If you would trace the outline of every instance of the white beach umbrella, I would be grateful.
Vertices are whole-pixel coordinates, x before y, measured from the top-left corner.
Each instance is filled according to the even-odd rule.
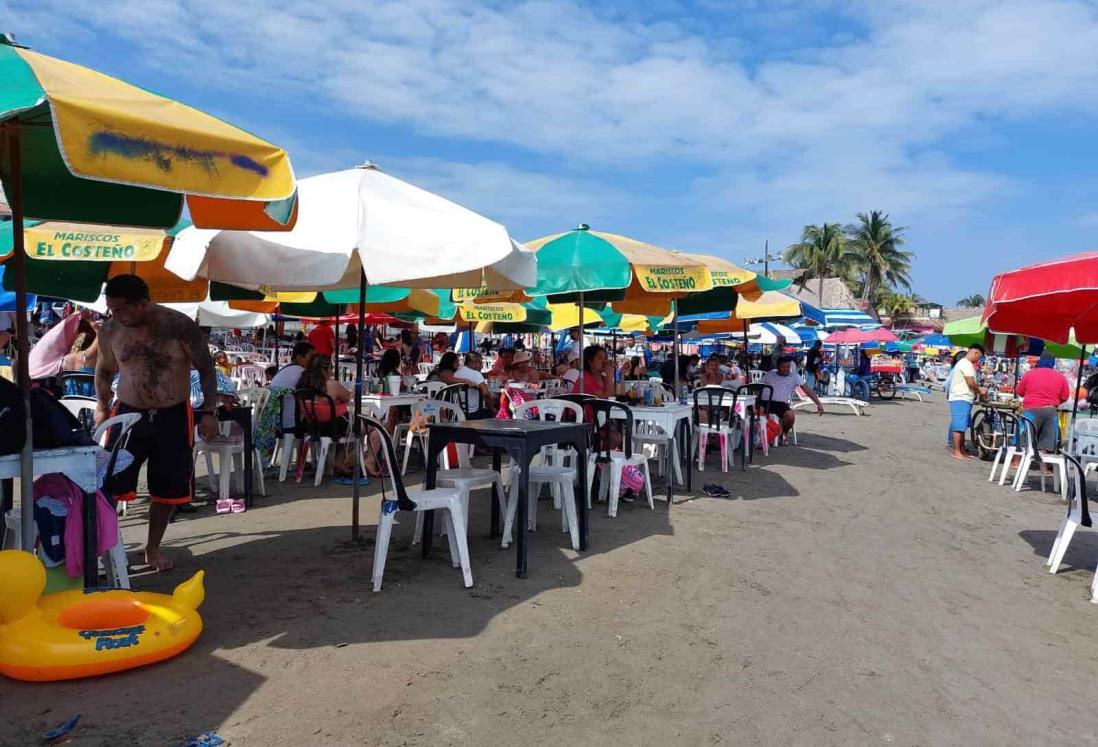
[[[800,345],[801,339],[797,332],[787,326],[775,323],[757,323],[750,326],[748,332],[748,340],[752,343],[767,345],[776,344],[779,336],[784,338],[786,343],[792,345]]]
[[[221,328],[252,329],[266,326],[270,320],[270,315],[231,308],[226,301],[213,301],[208,299],[199,303],[160,303],[159,305],[176,310],[193,319],[201,326]],[[77,304],[80,306],[105,315],[107,310],[105,297],[101,295],[95,302]]]
[[[535,253],[526,251],[510,237],[505,227],[455,203],[386,174],[370,165],[299,180],[297,222],[288,232],[224,231],[189,228],[178,234],[165,266],[183,278],[203,277],[244,287],[277,290],[312,290],[358,287],[362,268],[369,284],[421,288],[461,288],[487,286],[496,290],[526,288],[537,283]]]

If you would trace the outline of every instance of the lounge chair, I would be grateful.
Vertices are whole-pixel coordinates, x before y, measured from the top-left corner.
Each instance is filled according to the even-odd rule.
[[[826,407],[830,405],[848,407],[853,411],[856,416],[864,415],[864,409],[869,406],[868,402],[851,397],[818,395],[819,402]],[[791,407],[794,411],[815,405],[807,396],[804,396],[799,389],[795,391],[794,400],[791,404]]]

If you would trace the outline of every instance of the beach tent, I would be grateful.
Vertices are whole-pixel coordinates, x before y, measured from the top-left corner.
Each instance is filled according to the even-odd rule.
[[[868,330],[863,330],[855,328],[848,328],[833,333],[828,337],[827,344],[860,344],[874,342],[885,343],[898,341],[898,337],[890,330],[883,328]]]
[[[798,333],[793,329],[785,325],[769,322],[750,324],[747,336],[749,343],[756,343],[764,345],[773,345],[777,343],[779,337],[784,339],[788,345],[799,345],[802,341]]]

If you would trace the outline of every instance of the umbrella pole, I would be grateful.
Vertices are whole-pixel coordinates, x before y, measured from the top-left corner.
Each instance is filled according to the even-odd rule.
[[[356,349],[356,373],[354,387],[354,416],[352,426],[355,448],[368,449],[368,437],[365,443],[361,443],[361,421],[359,415],[361,414],[364,367],[364,346],[359,339]],[[352,541],[358,540],[360,531],[360,461],[357,457],[353,461],[352,510],[352,522],[351,535]],[[363,267],[360,271],[360,280],[358,314],[358,328],[361,332],[365,323],[365,305],[367,286],[367,280]]]
[[[1072,394],[1073,405],[1072,410],[1070,430],[1068,436],[1070,438],[1073,431],[1077,413],[1078,405],[1078,394],[1079,390],[1082,386],[1082,382],[1083,366],[1086,355],[1086,345],[1082,345],[1080,350],[1079,366],[1077,376],[1077,383],[1074,391]]]
[[[12,125],[5,129],[7,136],[11,174],[11,192],[7,195],[12,213],[14,242],[12,260],[12,267],[15,276],[16,310],[16,380],[22,392],[25,414],[25,442],[20,453],[20,494],[21,548],[27,551],[32,551],[34,538],[33,501],[33,426],[30,401],[30,385],[28,359],[28,323],[26,311],[26,269],[20,139],[19,125]]]
[[[336,381],[339,381],[339,348],[340,344],[339,325],[339,313],[337,309],[337,313],[334,319],[334,334],[335,338],[334,351],[334,377]]]
[[[584,293],[580,290],[579,297],[579,308],[578,312],[579,324],[579,329],[581,336],[581,356],[583,355],[584,323]],[[584,361],[581,359],[581,373],[579,379],[579,393],[584,394],[584,377],[585,373],[582,368]]]
[[[678,316],[677,300],[672,300],[673,329],[673,350],[674,372],[674,393],[675,401],[680,401],[680,374]],[[673,483],[673,474],[671,478]]]
[[[475,339],[475,330],[474,325],[471,320],[468,325],[468,334],[469,336],[467,353],[475,352],[476,348]]]

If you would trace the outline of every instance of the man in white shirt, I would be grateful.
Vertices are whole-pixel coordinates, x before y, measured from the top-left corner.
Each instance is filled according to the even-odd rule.
[[[964,445],[964,435],[969,426],[972,407],[977,397],[986,393],[986,389],[979,386],[976,380],[976,365],[984,354],[982,345],[974,344],[969,347],[965,356],[958,361],[949,376],[948,399],[951,413],[950,430],[952,442],[952,455],[954,459],[965,460],[973,458],[966,453]]]
[[[568,369],[561,375],[562,380],[568,382],[569,386],[568,391],[571,391],[580,376],[579,365],[579,355],[575,352],[569,349],[562,357],[564,363],[568,365]]]
[[[799,374],[792,370],[793,358],[788,356],[779,356],[776,367],[765,374],[758,383],[772,387],[772,397],[768,404],[767,413],[778,417],[782,425],[782,441],[786,440],[786,435],[795,426],[795,413],[789,404],[794,393],[799,386],[816,405],[817,414],[822,416],[824,411],[822,404],[814,390],[806,386],[804,381]]]
[[[283,388],[292,390],[296,388],[305,368],[316,353],[314,346],[307,342],[300,342],[294,345],[291,354],[291,363],[278,371],[271,380],[270,389]],[[285,432],[293,431],[295,423],[295,400],[291,393],[283,396],[282,405],[282,427]]]
[[[491,395],[484,376],[481,372],[483,362],[480,354],[476,352],[470,352],[465,355],[463,364],[453,373],[453,378],[470,383],[471,388],[469,394],[469,406],[474,414],[470,416],[471,420],[492,417],[491,404]]]

